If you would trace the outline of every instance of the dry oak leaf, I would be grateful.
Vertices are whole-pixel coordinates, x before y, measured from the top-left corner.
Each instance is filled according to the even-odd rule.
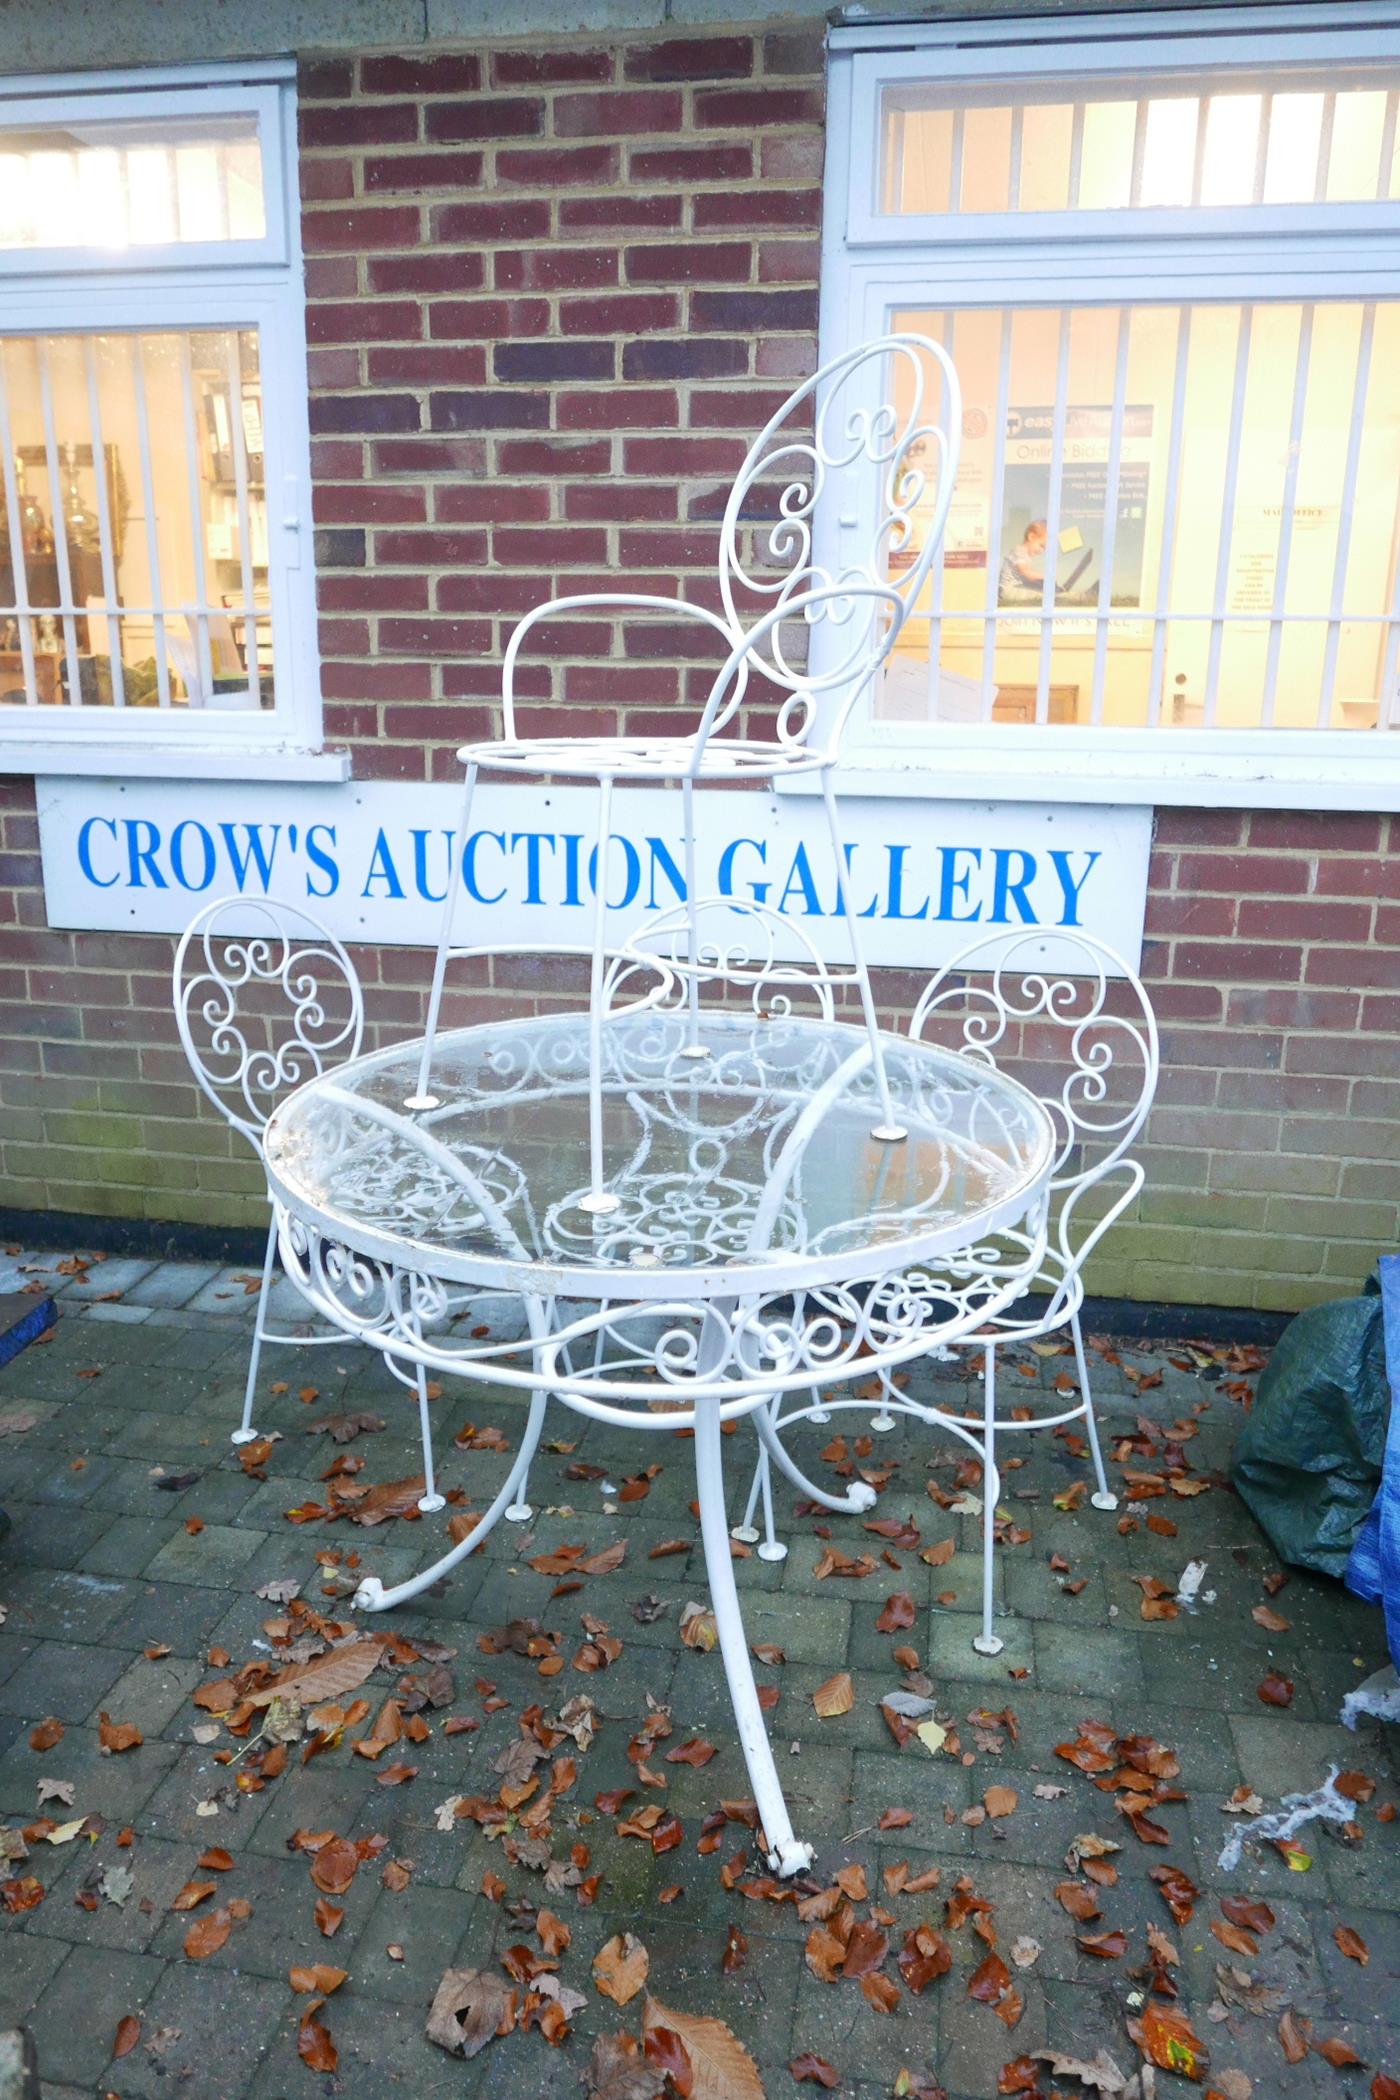
[[[585,2088],[590,2100],[659,2100],[665,2086],[665,2073],[646,2059],[636,2038],[628,2032],[596,2038],[583,2074]]]
[[[348,1839],[335,1837],[313,1855],[310,1873],[313,1884],[325,1893],[331,1895],[343,1894],[353,1879],[359,1864],[359,1853],[354,1843]]]
[[[1361,2066],[1363,2061],[1351,2045],[1341,2038],[1333,2037],[1318,2041],[1312,2041],[1313,2053],[1320,2055],[1335,2069]]]
[[[915,1624],[916,1612],[913,1598],[908,1592],[896,1591],[887,1599],[876,1621],[876,1630],[885,1633],[907,1630]]]
[[[126,2015],[119,2021],[114,2040],[112,2053],[114,2058],[119,2059],[129,2054],[139,2040],[141,2032],[141,2021],[136,2015]]]
[[[99,1746],[102,1754],[117,1754],[140,1747],[144,1741],[142,1731],[133,1723],[114,1723],[104,1710],[99,1717]]]
[[[629,2003],[643,1988],[649,1971],[649,1957],[646,1947],[630,1933],[615,1935],[604,1944],[595,1957],[592,1967],[593,1978],[598,1991],[621,2007]]]
[[[718,1636],[717,1623],[713,1611],[692,1600],[684,1605],[679,1624],[679,1634],[683,1644],[701,1652],[711,1652],[717,1644]]]
[[[171,1905],[172,1911],[181,1912],[193,1910],[215,1893],[218,1885],[215,1881],[200,1881],[190,1880],[177,1893]]]
[[[292,1965],[289,1972],[289,1986],[295,1993],[318,1995],[323,1998],[329,1996],[347,1979],[348,1971],[332,1966],[318,1963],[307,1965]]]
[[[1311,2022],[1298,2014],[1292,2007],[1287,2007],[1281,2016],[1278,2027],[1278,2038],[1286,2059],[1291,2064],[1297,2064],[1305,2060],[1309,2050]]]
[[[811,2081],[819,2084],[829,2090],[835,2089],[839,2083],[840,2075],[828,2061],[814,2053],[806,2052],[793,2059],[788,2066],[789,2073],[796,2082]]]
[[[322,1935],[329,1938],[333,1936],[343,1922],[345,1915],[344,1909],[331,1903],[324,1897],[319,1897],[315,1905],[314,1912],[315,1923]]]
[[[1263,1703],[1280,1708],[1287,1707],[1292,1703],[1295,1688],[1293,1682],[1278,1672],[1269,1672],[1257,1687],[1259,1698]]]
[[[327,2028],[315,2016],[324,2000],[316,1997],[305,2010],[298,2029],[297,2044],[298,2054],[309,2069],[319,2073],[332,2073],[338,2068],[338,2049]]]
[[[1128,2088],[1128,2080],[1109,2054],[1102,2047],[1091,2062],[1050,2049],[1036,2050],[1033,2055],[1048,2066],[1053,2076],[1074,2076],[1087,2088],[1108,2095],[1125,2094]]]
[[[1097,1935],[1076,1935],[1076,1943],[1085,1952],[1104,1959],[1116,1959],[1121,1957],[1126,1950],[1127,1944],[1126,1934],[1120,1929],[1111,1929]]]
[[[1153,2064],[1199,2082],[1209,2059],[1208,2052],[1185,2017],[1148,1999],[1141,2016],[1141,2046]]]
[[[1000,1819],[1010,1815],[1017,1808],[1018,1796],[1014,1789],[1003,1785],[992,1785],[984,1791],[983,1802],[988,1818]]]
[[[219,1951],[228,1940],[232,1927],[232,1916],[228,1907],[222,1907],[192,1922],[185,1936],[183,1945],[185,1955],[192,1960],[202,1960]]]
[[[494,1972],[471,1969],[449,1969],[443,1974],[427,2017],[426,2038],[447,2052],[465,2058],[473,2057],[500,2032],[508,2032],[514,2016],[514,1995],[501,1977]]]
[[[38,1754],[56,1746],[64,1734],[64,1726],[56,1717],[50,1716],[39,1722],[31,1732],[29,1740],[30,1748]]]
[[[691,2072],[686,2100],[766,2100],[761,2079],[751,2055],[726,2024],[716,2018],[692,2015],[673,2010],[648,1995],[643,2010],[643,2037],[649,2052],[655,2058],[658,2047],[664,2051],[663,2035],[674,2036]]]
[[[829,1678],[812,1693],[812,1702],[816,1713],[821,1719],[839,1717],[851,1711],[855,1703],[854,1687],[849,1672],[841,1671]]]
[[[1365,1942],[1353,1928],[1343,1925],[1339,1925],[1334,1928],[1334,1940],[1343,1955],[1364,1967],[1369,1963],[1369,1950]]]
[[[1373,2079],[1370,2090],[1370,2100],[1400,2100],[1400,2079],[1395,2078],[1384,2072],[1378,2072]]]

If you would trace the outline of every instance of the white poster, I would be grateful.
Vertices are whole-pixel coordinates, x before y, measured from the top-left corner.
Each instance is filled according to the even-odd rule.
[[[479,787],[468,836],[459,850],[460,792],[455,786],[373,781],[327,786],[62,778],[37,783],[47,916],[52,927],[179,932],[203,902],[234,893],[300,902],[348,942],[435,946],[452,855],[463,851],[464,888],[456,938],[473,943],[587,947],[592,929],[594,789],[520,782]],[[1150,809],[847,796],[840,807],[843,849],[866,957],[872,964],[920,968],[947,960],[983,928],[1085,926],[1138,965],[1152,821]],[[735,790],[696,793],[698,884],[702,894],[762,902],[799,925],[825,958],[839,962],[849,953],[822,804],[811,797]],[[619,939],[643,917],[684,899],[681,794],[663,788],[618,789],[608,865],[609,933]]]

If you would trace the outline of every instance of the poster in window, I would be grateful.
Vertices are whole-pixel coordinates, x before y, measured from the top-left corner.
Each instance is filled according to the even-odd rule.
[[[1040,607],[1048,564],[1054,576],[1054,603],[1059,608],[1097,605],[1105,560],[1109,555],[1108,503],[1112,407],[1072,406],[1066,409],[1056,546],[1048,545],[1054,406],[1038,405],[1010,409],[1007,420],[997,601],[1000,607]],[[1141,608],[1153,414],[1150,404],[1128,404],[1124,406],[1116,510],[1111,537],[1110,604],[1116,608]]]

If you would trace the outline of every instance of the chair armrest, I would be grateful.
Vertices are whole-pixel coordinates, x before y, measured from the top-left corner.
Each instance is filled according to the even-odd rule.
[[[637,593],[607,593],[566,596],[546,601],[523,616],[514,628],[505,652],[502,676],[502,695],[505,735],[515,738],[514,703],[515,662],[531,629],[542,620],[572,611],[625,608],[653,611],[692,618],[712,628],[731,650],[741,638],[725,619],[708,608],[682,600]]]

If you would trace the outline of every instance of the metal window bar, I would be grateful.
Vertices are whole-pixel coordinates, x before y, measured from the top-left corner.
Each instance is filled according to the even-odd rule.
[[[153,611],[152,619],[158,702],[162,710],[171,707],[171,697],[160,563],[143,340],[139,333],[130,338],[131,372],[136,412],[139,463],[144,513],[148,566],[153,605],[162,609]]]
[[[1400,692],[1397,688],[1397,677],[1400,673],[1400,547],[1393,533],[1391,555],[1393,578],[1384,664],[1379,693],[1378,725],[1384,729],[1400,725]]]
[[[1318,728],[1330,726],[1351,542],[1355,494],[1359,470],[1370,376],[1376,314],[1375,301],[1369,301],[1363,309],[1352,393],[1352,416],[1339,512],[1338,527],[1317,722]]]
[[[1121,480],[1122,451],[1131,325],[1131,310],[1125,306],[1118,309],[1114,391],[1110,424],[1098,608],[1090,716],[1095,727],[1102,723],[1106,685],[1107,657]]]
[[[17,624],[26,705],[38,706],[38,696],[32,622],[24,548],[15,451],[10,417],[5,359],[6,346],[0,342],[0,472],[3,478]]]
[[[208,705],[214,696],[213,673],[208,614],[204,609],[208,603],[203,500],[197,443],[193,371],[189,333],[185,332],[178,339],[189,502],[197,606],[191,616],[201,691],[187,695],[191,706]]]
[[[951,137],[949,171],[949,213],[961,212],[964,168],[965,110],[960,103],[954,110]]]
[[[95,344],[90,336],[83,341],[99,535],[99,543],[113,706],[125,706],[125,691],[120,604],[115,568],[114,547]]]
[[[41,335],[35,342],[42,419],[51,507],[51,523],[61,606],[60,613],[68,678],[68,699],[70,706],[82,705],[81,674],[66,515],[55,422],[49,340]]]
[[[1261,98],[1256,149],[1254,178],[1252,189],[1252,202],[1256,205],[1262,205],[1265,199],[1268,155],[1273,114],[1273,92],[1265,92]]]
[[[1148,117],[1150,106],[1149,99],[1140,97],[1136,104],[1134,131],[1130,169],[1129,194],[1129,208],[1139,208],[1141,203],[1141,192],[1145,158]]]
[[[1218,692],[1238,488],[1239,469],[1252,340],[1253,306],[1244,303],[1240,310],[1231,410],[1225,467],[1214,596],[1215,612],[1211,625],[1204,700],[1204,721],[1207,728],[1215,727]]]
[[[1193,309],[1187,306],[1180,309],[1164,499],[1157,597],[1153,618],[1153,641],[1148,700],[1148,719],[1150,726],[1159,726],[1161,717],[1166,646],[1177,535],[1182,460],[1185,426],[1185,410]]]
[[[1313,201],[1319,203],[1326,201],[1337,100],[1336,92],[1329,91],[1323,96]]]
[[[1060,310],[1059,343],[1052,427],[1050,471],[1047,501],[1046,532],[1035,715],[1037,724],[1048,722],[1055,605],[1058,585],[1058,545],[1063,486],[1064,437],[1067,409],[1071,327],[1071,308],[1065,307]]]
[[[1024,139],[1024,105],[1019,103],[1012,108],[1009,157],[1008,210],[1013,212],[1020,209],[1020,201]]]
[[[1391,175],[1395,149],[1397,117],[1400,112],[1400,90],[1393,88],[1387,93],[1377,174],[1376,201],[1385,201],[1389,198]]]
[[[1261,702],[1260,727],[1273,726],[1280,651],[1283,637],[1282,615],[1285,608],[1294,528],[1294,515],[1305,414],[1315,309],[1311,302],[1303,307],[1300,317],[1287,457],[1285,471],[1264,684]]]
[[[929,719],[938,720],[941,714],[941,666],[945,568],[942,560],[936,560],[932,565],[929,580],[930,599],[929,634]],[[953,341],[953,316],[945,312],[940,318],[937,339],[951,353]],[[946,375],[940,375],[940,424],[946,428]]]
[[[1086,111],[1087,104],[1082,100],[1075,102],[1072,110],[1070,148],[1067,194],[1067,208],[1074,210],[1079,208],[1082,178],[1083,148]]]
[[[248,703],[254,710],[260,706],[260,673],[251,552],[249,482],[244,423],[240,333],[237,329],[230,329],[227,338],[227,372],[230,395],[229,405],[238,519]]]
[[[989,511],[986,607],[983,623],[981,716],[984,721],[992,721],[996,692],[995,674],[1000,566],[998,555],[1002,536],[1004,507],[1003,494],[1012,355],[1013,314],[1010,308],[1003,310],[994,441],[994,454]]]
[[[1209,98],[1200,95],[1195,102],[1195,130],[1190,197],[1192,207],[1200,208],[1202,198],[1208,129]]]

